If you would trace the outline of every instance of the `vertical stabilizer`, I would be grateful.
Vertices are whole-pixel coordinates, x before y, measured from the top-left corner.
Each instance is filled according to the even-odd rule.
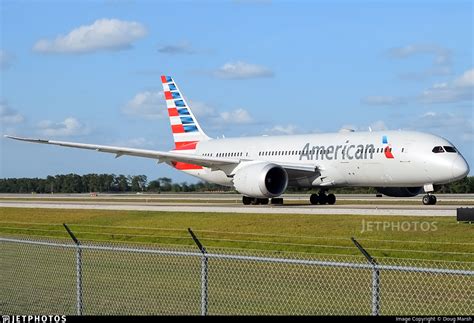
[[[199,124],[190,107],[184,98],[181,92],[174,81],[170,76],[161,76],[168,112],[176,150],[183,150],[194,149],[199,141],[205,141],[210,139],[203,131]]]

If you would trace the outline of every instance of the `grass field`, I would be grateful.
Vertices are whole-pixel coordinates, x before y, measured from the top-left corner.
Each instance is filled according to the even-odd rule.
[[[216,259],[209,259],[208,314],[266,314],[371,315],[371,269],[338,268]],[[82,250],[83,293],[83,314],[188,314],[199,315],[201,303],[201,262],[199,257],[184,257],[141,253]],[[76,302],[75,249],[9,243],[0,243],[0,303],[5,314],[43,314],[48,313],[75,314]],[[471,301],[470,278],[466,276],[411,273],[393,271],[382,272],[380,289],[381,313],[385,315],[468,315],[472,312]]]
[[[123,245],[158,246],[198,251],[186,229],[190,226],[209,251],[305,258],[333,261],[366,262],[350,240],[352,235],[382,264],[473,270],[473,225],[456,223],[452,217],[417,217],[242,214],[40,209],[0,208],[0,236],[57,239],[71,240],[61,224],[66,222],[80,240],[101,243],[119,242]],[[371,315],[371,269],[337,268],[210,258],[209,263],[209,314],[338,314]],[[82,255],[84,314],[200,314],[201,258],[84,249]],[[75,313],[76,286],[75,265],[75,249],[2,242],[0,246],[0,307],[8,314]],[[381,313],[387,315],[472,315],[472,276],[448,275],[393,271],[382,271],[380,281]],[[411,224],[411,230],[378,230],[361,232],[362,226],[368,221],[389,223],[394,229],[406,222]],[[430,231],[420,230],[422,223],[429,224]]]
[[[386,257],[469,262],[474,261],[474,227],[468,224],[458,223],[451,217],[362,216],[350,215],[293,215],[259,214],[187,213],[125,211],[43,209],[0,208],[0,235],[49,237],[70,239],[61,223],[67,223],[80,240],[99,241],[119,241],[132,243],[153,244],[164,246],[195,246],[186,228],[191,228],[207,248],[224,248],[254,250],[262,250],[275,253],[295,253],[345,255],[361,255],[349,238],[354,236],[375,258]],[[368,228],[367,223],[373,227],[371,231],[362,231]]]

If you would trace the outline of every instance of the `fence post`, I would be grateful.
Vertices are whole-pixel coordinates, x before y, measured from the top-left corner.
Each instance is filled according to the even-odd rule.
[[[373,268],[372,271],[372,316],[376,316],[380,315],[380,273],[378,265],[376,261],[353,237],[352,236],[351,240],[366,258]]]
[[[201,316],[207,316],[208,312],[208,258],[206,255],[207,251],[198,239],[190,228],[187,229],[196,244],[202,253],[203,255],[201,259]]]
[[[82,278],[82,249],[79,241],[72,232],[66,224],[63,224],[68,233],[76,244],[76,314],[80,317],[83,313],[83,299]]]

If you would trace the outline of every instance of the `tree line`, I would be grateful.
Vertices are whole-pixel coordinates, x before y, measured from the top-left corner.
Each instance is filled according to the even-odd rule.
[[[70,174],[62,175],[48,176],[45,178],[9,178],[0,179],[0,193],[79,193],[102,192],[118,193],[133,192],[194,192],[217,191],[229,191],[232,189],[218,185],[202,182],[194,184],[189,184],[185,182],[179,183],[174,183],[171,178],[163,177],[149,181],[146,175],[138,175],[130,176],[110,174],[88,174],[84,175]]]
[[[148,192],[152,193],[167,192],[232,192],[232,188],[205,182],[194,183],[190,184],[186,182],[178,183],[173,182],[171,178],[163,177],[149,181],[146,175],[136,175],[132,176],[109,174],[88,174],[84,175],[70,174],[62,175],[48,176],[45,178],[8,178],[0,179],[0,193],[69,193],[114,192],[118,193],[133,192]],[[443,193],[474,193],[474,176],[470,176],[456,182],[436,187],[436,192]],[[330,190],[335,193],[376,193],[375,189],[361,187],[359,188],[341,188]],[[290,188],[286,192],[307,192],[309,189],[301,188]]]

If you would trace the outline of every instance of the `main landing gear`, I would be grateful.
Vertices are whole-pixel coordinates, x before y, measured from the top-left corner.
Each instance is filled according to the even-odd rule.
[[[437,201],[437,199],[435,195],[430,194],[427,194],[423,197],[422,201],[424,205],[435,205]]]
[[[269,204],[269,202],[274,205],[282,205],[283,203],[283,198],[270,198],[272,199],[264,198],[256,198],[245,196],[243,196],[242,199],[243,204],[246,205],[265,205]]]
[[[264,198],[255,198],[246,196],[242,196],[242,201],[244,205],[265,205],[269,204],[278,205],[283,205],[283,198],[270,198],[272,199]],[[336,200],[336,196],[333,194],[327,194],[323,190],[318,194],[311,194],[310,199],[311,204],[315,205],[318,204],[323,205],[327,204],[331,205],[335,204]]]
[[[336,196],[333,194],[327,194],[323,191],[322,191],[318,194],[311,194],[310,199],[310,203],[314,205],[318,204],[322,205],[327,204],[331,205],[335,204],[336,200]]]

